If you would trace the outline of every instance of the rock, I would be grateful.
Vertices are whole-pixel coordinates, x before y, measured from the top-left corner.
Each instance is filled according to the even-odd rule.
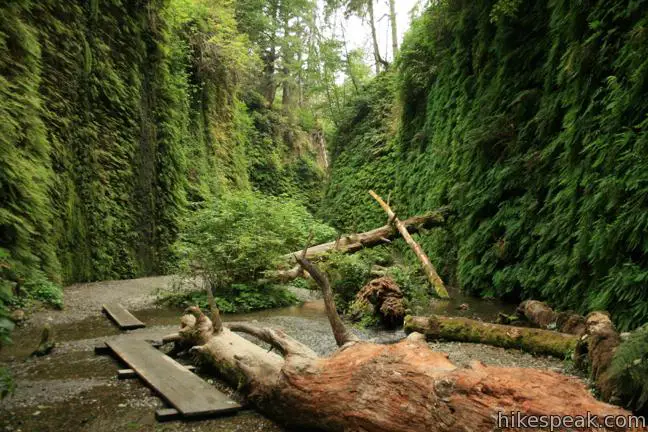
[[[12,321],[16,322],[14,323],[19,323],[25,320],[26,316],[25,311],[21,309],[17,309],[12,312],[10,317]]]
[[[470,309],[470,307],[467,303],[463,303],[456,308],[461,311],[466,311]]]

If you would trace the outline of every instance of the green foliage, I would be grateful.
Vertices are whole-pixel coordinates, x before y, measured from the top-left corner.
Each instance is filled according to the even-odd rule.
[[[345,313],[348,307],[354,300],[357,293],[371,278],[371,270],[373,263],[369,256],[363,253],[350,254],[332,253],[328,255],[323,267],[329,278],[334,295],[337,308]]]
[[[234,289],[232,284],[253,283],[262,278],[265,271],[274,267],[281,255],[291,252],[304,246],[311,232],[314,244],[331,240],[335,233],[333,229],[315,220],[304,207],[287,198],[270,197],[250,192],[240,192],[222,196],[219,201],[189,216],[178,246],[184,256],[182,271],[190,277],[200,276],[206,279],[215,291],[215,295],[224,296]]]
[[[421,274],[418,267],[406,266],[393,266],[387,269],[386,276],[390,277],[400,288],[407,302],[407,307],[413,311],[422,310],[429,305],[430,297],[430,286],[425,276]]]
[[[332,162],[330,179],[322,206],[322,216],[335,227],[346,232],[358,232],[385,224],[386,218],[384,212],[367,193],[372,189],[387,199],[395,187],[398,154],[394,134],[396,119],[394,107],[394,76],[387,73],[381,75],[364,88],[362,92],[348,106],[330,146]]]
[[[114,279],[164,273],[174,266],[178,258],[173,247],[187,213],[210,204],[226,191],[258,189],[268,193],[288,194],[312,205],[320,194],[322,176],[306,134],[282,115],[259,114],[266,119],[265,123],[239,98],[242,86],[261,66],[246,33],[238,31],[234,1],[180,0],[146,0],[142,2],[45,0],[41,2],[8,1],[0,5],[0,153],[0,246],[3,250],[0,283],[22,296],[11,302],[23,305],[35,298],[60,307],[61,295],[56,284],[102,279]],[[257,183],[258,168],[269,164],[279,160],[277,173]],[[271,144],[255,148],[257,138]]]
[[[637,412],[648,413],[648,325],[644,325],[630,334],[627,340],[623,341],[616,351],[610,367],[609,373],[614,381],[619,392],[622,400],[627,401],[627,407]]]
[[[560,308],[580,310],[608,309],[621,329],[631,329],[648,320],[648,243],[646,236],[647,177],[648,47],[648,2],[576,2],[553,0],[547,2],[490,0],[470,2],[451,0],[432,4],[414,23],[403,43],[397,72],[399,105],[402,112],[400,131],[378,142],[396,142],[389,168],[376,167],[368,152],[373,149],[372,140],[341,139],[333,157],[333,177],[328,195],[327,213],[338,227],[375,223],[364,196],[367,186],[351,187],[356,178],[367,178],[363,172],[391,172],[396,185],[381,186],[376,179],[376,190],[385,196],[393,189],[399,215],[411,215],[450,204],[458,213],[448,222],[448,229],[420,237],[420,241],[445,280],[452,281],[470,293],[514,299],[541,298]],[[359,108],[349,116],[357,131],[375,121]],[[353,156],[364,153],[366,164]]]
[[[221,313],[240,313],[258,310],[290,306],[298,302],[297,298],[289,291],[285,287],[273,285],[255,285],[233,284],[225,292],[214,297],[215,303]],[[204,291],[193,291],[187,292],[184,288],[179,288],[159,293],[159,301],[163,304],[182,308],[195,305],[205,310],[209,310],[207,295]]]

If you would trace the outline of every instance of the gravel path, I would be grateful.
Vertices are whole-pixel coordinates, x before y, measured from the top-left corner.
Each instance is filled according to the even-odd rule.
[[[245,410],[235,416],[204,421],[159,423],[154,420],[154,410],[163,403],[137,380],[118,381],[115,375],[119,366],[110,357],[96,356],[93,351],[94,345],[123,334],[101,314],[101,303],[118,300],[147,324],[147,328],[130,332],[135,337],[158,339],[176,329],[180,311],[158,308],[155,304],[155,292],[174,282],[170,276],[126,281],[115,281],[74,285],[65,290],[66,309],[62,311],[43,311],[35,314],[27,325],[14,332],[15,344],[0,351],[0,362],[9,367],[15,377],[17,389],[13,396],[0,401],[0,431],[96,431],[101,432],[132,431],[259,431],[278,432],[282,429],[253,410]],[[336,347],[321,301],[311,301],[301,306],[226,317],[227,321],[255,321],[259,324],[280,328],[323,355],[331,353]],[[537,357],[516,351],[475,344],[445,343],[430,343],[432,349],[449,353],[451,360],[461,367],[477,359],[489,365],[533,367],[564,371],[564,363],[551,358]],[[38,343],[40,328],[45,321],[51,323],[58,345],[54,352],[46,357],[34,358],[27,357]],[[355,330],[362,339],[386,343],[401,339],[405,335],[400,331]],[[204,375],[208,381],[229,393],[223,383]],[[310,293],[299,293],[308,301]]]

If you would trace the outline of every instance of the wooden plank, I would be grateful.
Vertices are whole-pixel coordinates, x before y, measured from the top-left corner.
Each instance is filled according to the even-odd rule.
[[[161,422],[166,421],[170,421],[180,419],[181,415],[177,409],[171,408],[162,408],[155,411],[155,416],[157,420]]]
[[[132,369],[121,369],[117,371],[117,378],[120,379],[128,379],[135,378],[138,376],[136,372]],[[191,372],[194,372],[196,368],[192,365],[185,365],[184,367]]]
[[[141,328],[145,327],[145,324],[143,323],[134,316],[119,303],[109,303],[102,306],[104,311],[108,314],[111,319],[123,330],[129,330]]]
[[[239,404],[188,370],[181,364],[167,356],[144,341],[126,337],[123,337],[107,342],[108,346],[144,381],[157,392],[160,396],[181,413],[183,417],[200,417],[234,412],[242,408]]]

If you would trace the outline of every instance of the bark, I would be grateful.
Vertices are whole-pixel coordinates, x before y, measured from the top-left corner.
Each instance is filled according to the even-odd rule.
[[[395,5],[395,0],[389,0],[390,16],[391,28],[392,38],[393,60],[395,61],[398,54],[398,36],[397,25]]]
[[[610,373],[610,365],[618,347],[621,343],[621,338],[610,319],[609,315],[604,312],[592,312],[586,318],[586,325],[584,333],[580,339],[575,351],[576,365],[585,370],[589,369],[591,378],[600,392],[601,396],[604,400],[612,400],[616,395],[615,383]]]
[[[370,195],[375,199],[387,214],[389,218],[389,223],[393,223],[409,246],[410,246],[418,258],[429,281],[434,288],[438,296],[442,298],[449,298],[449,295],[442,280],[431,263],[429,259],[418,243],[413,239],[405,225],[400,221],[387,203],[373,191],[369,191]]]
[[[391,345],[380,345],[353,340],[336,313],[326,277],[304,258],[298,255],[297,259],[320,285],[327,300],[327,314],[340,348],[329,357],[320,357],[307,347],[279,330],[259,328],[245,323],[233,323],[216,335],[207,318],[195,309],[189,309],[180,333],[183,339],[202,360],[211,364],[261,411],[289,427],[318,429],[327,431],[420,432],[488,431],[493,430],[498,412],[518,411],[542,415],[628,415],[627,411],[595,400],[579,380],[553,372],[529,369],[488,367],[476,362],[471,368],[458,368],[449,361],[447,355],[430,350],[421,334],[413,333],[401,342]],[[233,332],[242,332],[252,335],[275,348],[278,353],[270,352]]]
[[[518,306],[517,311],[518,316],[524,318],[534,325],[541,328],[551,328],[563,333],[581,335],[585,332],[586,324],[583,316],[569,312],[556,312],[545,303],[533,300],[528,300],[523,302]]]
[[[506,348],[513,348],[536,354],[543,354],[564,358],[573,353],[578,341],[578,337],[571,335],[545,330],[510,326],[498,324],[492,324],[461,317],[435,316],[426,317],[407,316],[405,320],[404,329],[406,333],[418,332],[424,334],[428,340],[436,340],[440,339],[454,341],[479,343]]]
[[[377,316],[385,327],[390,328],[394,328],[401,325],[405,316],[405,305],[403,293],[398,285],[389,277],[384,276],[373,280],[366,284],[357,294],[350,308],[350,315],[354,321],[360,321],[365,315]]]
[[[367,2],[372,39],[373,45],[373,49],[375,62],[376,74],[378,75],[381,70],[381,65],[386,68],[390,65],[386,61],[382,59],[379,48],[376,28],[375,23],[375,16],[374,11],[373,0],[368,0]]]

